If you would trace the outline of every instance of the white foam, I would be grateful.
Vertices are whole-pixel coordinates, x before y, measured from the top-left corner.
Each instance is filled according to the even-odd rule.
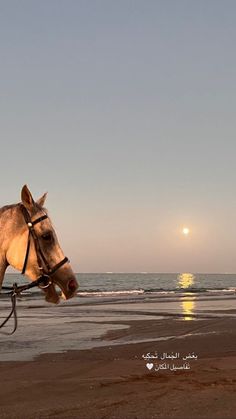
[[[78,292],[77,295],[81,297],[90,296],[110,296],[129,295],[134,295],[143,294],[144,292],[144,290],[140,289],[138,290],[131,290],[105,291],[90,291]]]

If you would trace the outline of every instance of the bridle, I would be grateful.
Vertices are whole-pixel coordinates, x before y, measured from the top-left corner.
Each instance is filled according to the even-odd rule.
[[[20,274],[24,275],[27,267],[30,249],[31,241],[32,236],[34,244],[37,258],[38,267],[41,273],[41,275],[35,280],[28,284],[19,286],[15,282],[12,287],[2,286],[2,289],[8,291],[6,294],[10,295],[12,304],[12,308],[10,313],[0,326],[1,329],[13,315],[14,317],[14,327],[12,333],[4,333],[10,335],[14,333],[17,328],[16,298],[22,292],[34,287],[37,286],[43,289],[48,287],[54,282],[52,277],[56,271],[66,263],[69,262],[67,256],[53,267],[51,268],[42,250],[39,239],[35,231],[34,226],[40,222],[41,222],[49,217],[46,213],[42,216],[37,218],[36,220],[32,220],[30,215],[28,211],[24,205],[20,203],[20,208],[24,218],[25,222],[28,227],[28,238],[26,252],[22,270]]]
[[[22,203],[20,206],[26,225],[27,223],[29,233],[28,234],[28,238],[26,252],[23,267],[21,273],[24,276],[27,266],[30,249],[31,239],[32,236],[34,242],[37,259],[38,267],[42,274],[40,277],[45,279],[45,283],[48,277],[48,285],[44,285],[43,288],[45,288],[50,285],[53,281],[51,277],[61,266],[68,262],[68,258],[66,257],[57,264],[52,268],[50,266],[41,248],[40,242],[38,237],[35,231],[34,226],[40,222],[41,222],[49,217],[46,213],[42,216],[33,221],[31,219],[30,215],[28,211]]]

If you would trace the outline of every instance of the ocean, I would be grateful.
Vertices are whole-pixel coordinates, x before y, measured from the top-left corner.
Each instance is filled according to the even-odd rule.
[[[187,293],[191,293],[195,294],[202,293],[209,295],[213,293],[226,294],[235,292],[236,288],[236,274],[207,274],[177,273],[112,273],[77,273],[76,275],[80,285],[79,287],[78,296],[83,297],[100,297],[126,295],[153,294],[158,295]],[[27,283],[28,279],[19,274],[6,273],[4,281],[4,285],[12,285],[15,281],[19,284]],[[37,287],[28,292],[38,297],[43,294]]]

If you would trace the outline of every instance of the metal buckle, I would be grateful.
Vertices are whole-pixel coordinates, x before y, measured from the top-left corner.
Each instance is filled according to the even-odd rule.
[[[40,289],[45,289],[49,287],[52,283],[52,282],[51,278],[47,275],[43,275],[43,278],[48,282],[44,285],[38,284],[40,285],[38,285]]]
[[[16,296],[20,295],[21,292],[18,288],[18,287],[17,283],[14,283],[12,287],[13,289],[11,294],[13,295],[11,296]]]

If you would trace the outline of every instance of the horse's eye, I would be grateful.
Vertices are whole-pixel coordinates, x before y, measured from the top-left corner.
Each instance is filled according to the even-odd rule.
[[[47,232],[43,234],[41,235],[43,236],[41,236],[44,241],[51,242],[53,240],[53,236],[51,232]]]

